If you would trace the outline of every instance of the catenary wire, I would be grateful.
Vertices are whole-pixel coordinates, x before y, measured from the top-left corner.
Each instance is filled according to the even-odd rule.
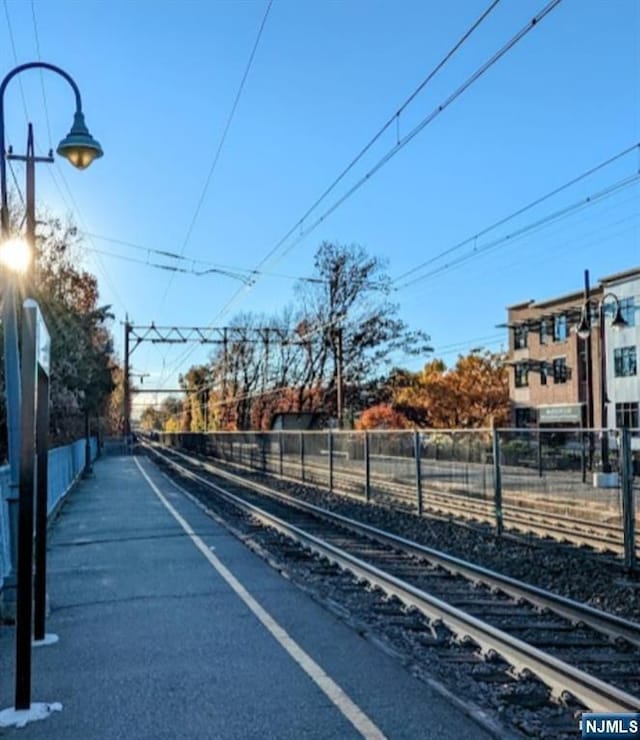
[[[205,199],[211,180],[215,171],[232,122],[234,117],[250,71],[274,0],[268,0],[267,6],[239,86],[211,165],[186,233],[181,250],[182,255],[188,244]],[[164,302],[172,283],[173,275],[169,281],[161,299],[161,304]]]
[[[467,245],[476,241],[487,234],[548,200],[574,185],[621,159],[630,153],[635,151],[640,154],[640,143],[635,143],[563,184],[495,222],[436,255],[408,270],[394,278],[393,282],[396,283],[428,266],[439,259]],[[640,172],[640,165],[637,171]]]
[[[486,61],[450,95],[393,147],[362,177],[342,196],[320,215],[312,225],[300,233],[298,237],[283,252],[280,259],[288,253],[314,230],[332,213],[348,199],[430,123],[481,77],[511,49],[560,4],[562,0],[551,0],[542,10]],[[233,295],[216,315],[211,323],[224,316],[240,296],[247,293],[252,286],[246,286],[236,291]],[[270,250],[268,258],[263,258],[257,267],[263,267],[276,253],[280,247]],[[183,363],[195,350],[191,349],[186,351],[178,361]]]

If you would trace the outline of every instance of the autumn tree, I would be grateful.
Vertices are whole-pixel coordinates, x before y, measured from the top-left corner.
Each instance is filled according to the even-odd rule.
[[[397,410],[390,404],[378,404],[367,409],[363,412],[356,424],[356,429],[360,430],[379,429],[383,429],[394,430],[411,428],[412,424],[404,414]]]
[[[98,306],[98,290],[96,277],[79,267],[78,252],[80,241],[72,223],[48,216],[39,218],[34,262],[25,286],[25,294],[37,300],[51,336],[50,400],[51,440],[53,444],[65,443],[84,435],[86,417],[95,418],[105,411],[107,400],[115,387],[114,376],[118,366],[114,356],[109,325],[111,318],[108,306]],[[4,398],[0,402],[0,444],[6,451]],[[12,228],[17,234],[20,225],[13,223]]]
[[[394,408],[421,427],[440,428],[473,428],[489,426],[493,417],[497,424],[505,424],[509,416],[508,375],[502,354],[472,352],[468,355],[459,357],[454,367],[448,370],[442,360],[432,360],[420,372],[396,371],[390,376],[389,385]]]
[[[183,428],[193,430],[202,428],[202,403],[209,410],[208,429],[226,429],[269,428],[276,413],[321,411],[335,417],[337,410],[337,380],[340,368],[345,392],[345,406],[356,412],[366,407],[381,374],[386,373],[394,354],[424,355],[430,351],[427,334],[411,330],[397,315],[398,307],[389,301],[390,281],[380,260],[367,254],[363,247],[325,242],[319,246],[314,259],[314,274],[296,284],[294,289],[295,301],[275,317],[246,313],[234,317],[225,338],[213,352],[206,373],[203,368],[191,368],[198,376],[184,376],[184,387],[190,400],[184,414]],[[206,390],[209,404],[202,399]]]

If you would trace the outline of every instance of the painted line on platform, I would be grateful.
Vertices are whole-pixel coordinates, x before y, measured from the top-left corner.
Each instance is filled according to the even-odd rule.
[[[221,562],[161,492],[151,479],[138,460],[134,458],[141,473],[159,499],[184,530],[198,549],[277,641],[355,728],[366,740],[386,740],[385,735],[349,697],[293,639],[278,623],[251,595],[227,568]]]

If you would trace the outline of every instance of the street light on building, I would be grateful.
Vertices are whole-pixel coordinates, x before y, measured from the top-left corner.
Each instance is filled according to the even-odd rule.
[[[43,62],[30,62],[16,67],[7,74],[0,84],[0,263],[3,267],[2,276],[5,382],[8,452],[10,471],[9,494],[7,498],[9,511],[11,548],[11,570],[7,579],[8,593],[15,587],[17,505],[19,482],[21,393],[16,310],[20,290],[16,273],[26,273],[33,258],[35,222],[34,170],[36,161],[53,161],[51,157],[38,157],[34,156],[32,127],[29,123],[28,150],[26,156],[20,157],[6,152],[5,139],[4,96],[8,83],[17,75],[29,69],[44,69],[55,73],[67,81],[73,91],[75,99],[75,113],[71,130],[59,144],[57,152],[81,170],[103,154],[101,146],[90,134],[84,121],[81,97],[77,84],[69,74],[57,66]],[[6,162],[8,157],[25,161],[27,172],[26,205],[27,241],[15,240],[10,232]]]
[[[606,357],[605,334],[605,304],[608,299],[612,299],[615,306],[615,313],[611,325],[613,330],[618,331],[626,327],[627,323],[623,317],[619,298],[614,294],[610,292],[604,294],[597,303],[587,297],[582,307],[580,320],[575,330],[580,339],[587,340],[591,335],[592,326],[591,319],[591,306],[595,306],[597,311],[600,357],[600,391],[601,413],[601,460],[603,473],[610,473],[609,450],[607,408]],[[592,371],[587,391],[590,395],[591,404],[594,396],[593,381],[593,375]]]

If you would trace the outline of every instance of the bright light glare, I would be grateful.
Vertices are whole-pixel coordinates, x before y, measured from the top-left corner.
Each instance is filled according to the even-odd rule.
[[[0,264],[12,271],[18,273],[25,273],[30,265],[31,259],[31,251],[29,246],[24,239],[16,238],[12,238],[0,244]]]

